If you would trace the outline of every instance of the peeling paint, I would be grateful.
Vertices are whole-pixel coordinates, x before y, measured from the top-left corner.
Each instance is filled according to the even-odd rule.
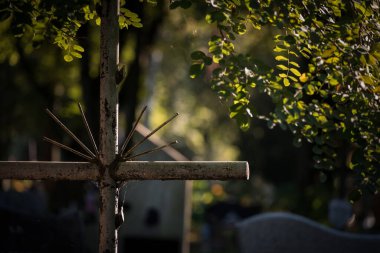
[[[117,134],[117,130],[116,132],[117,128],[117,117],[115,113],[114,113],[112,117],[112,130],[113,136],[116,136]]]
[[[104,104],[104,108],[103,106],[105,114],[105,118],[106,120],[110,118],[110,113],[109,104],[107,99],[105,99]]]

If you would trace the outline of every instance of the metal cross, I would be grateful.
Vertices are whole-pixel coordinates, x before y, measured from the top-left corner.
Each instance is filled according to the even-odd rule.
[[[118,26],[119,0],[102,0],[101,28],[100,41],[100,121],[99,150],[96,145],[83,111],[79,105],[82,117],[93,147],[92,151],[63,124],[54,114],[47,110],[49,115],[82,147],[85,153],[73,149],[48,138],[44,140],[76,154],[89,161],[87,162],[40,162],[16,161],[0,162],[0,179],[22,179],[39,180],[43,179],[58,180],[92,180],[98,182],[99,190],[99,252],[117,252],[118,231],[115,225],[115,216],[118,212],[119,182],[131,180],[182,180],[213,179],[217,180],[236,179],[248,179],[249,175],[248,162],[190,162],[161,162],[131,161],[134,157],[146,154],[163,148],[167,145],[135,155],[131,154],[133,150],[176,116],[163,123],[139,142],[127,150],[126,149],[141,116],[142,112],[121,148],[118,148],[118,101],[116,87],[115,75],[119,61],[119,30]]]

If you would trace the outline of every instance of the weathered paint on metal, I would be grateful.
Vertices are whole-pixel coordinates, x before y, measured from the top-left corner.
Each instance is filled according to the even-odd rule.
[[[244,161],[192,161],[174,162],[162,161],[158,162],[138,161],[131,161],[121,163],[118,169],[115,171],[113,181],[141,180],[220,180],[245,179],[249,179],[249,170],[248,163]],[[97,164],[85,162],[27,162],[16,161],[14,162],[0,162],[0,179],[26,179],[37,180],[42,179],[65,180],[98,180],[101,174]]]
[[[117,231],[115,228],[115,215],[118,209],[118,193],[116,181],[111,177],[114,166],[111,165],[115,159],[117,153],[118,129],[118,101],[115,77],[119,60],[119,27],[118,20],[120,4],[119,0],[102,0],[101,5],[102,9],[101,16],[100,41],[100,125],[99,148],[99,159],[101,165],[99,183],[99,242],[99,252],[117,252]]]

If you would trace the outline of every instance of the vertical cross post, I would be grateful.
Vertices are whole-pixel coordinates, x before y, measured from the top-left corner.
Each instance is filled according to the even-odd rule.
[[[99,216],[99,252],[117,252],[117,231],[115,228],[115,214],[118,208],[118,189],[115,181],[112,176],[113,171],[112,164],[118,151],[118,100],[115,77],[119,60],[119,28],[118,24],[119,4],[119,0],[102,0],[101,3],[102,8],[101,17],[100,42],[100,114],[99,159],[102,166],[101,167],[99,182],[100,197]]]

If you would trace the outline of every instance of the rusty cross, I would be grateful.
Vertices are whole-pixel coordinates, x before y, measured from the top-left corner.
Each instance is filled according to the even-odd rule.
[[[118,182],[133,180],[186,180],[213,179],[217,180],[238,179],[248,179],[249,171],[248,162],[209,162],[205,161],[197,162],[162,162],[130,161],[137,155],[132,155],[132,151],[139,143],[126,150],[127,145],[139,120],[137,120],[132,130],[119,150],[118,145],[118,98],[116,88],[115,75],[119,61],[119,35],[118,18],[120,6],[119,0],[102,0],[102,7],[100,35],[100,120],[99,149],[98,149],[93,138],[82,108],[80,108],[84,123],[89,134],[93,148],[93,152],[86,146],[52,113],[48,111],[49,115],[82,147],[86,154],[70,148],[48,138],[46,140],[78,155],[89,162],[42,162],[14,161],[0,162],[0,179],[20,179],[41,180],[45,179],[56,180],[92,180],[98,182],[99,190],[99,252],[117,252],[118,231],[115,225],[115,216],[118,212],[119,186]],[[142,141],[148,138],[172,119],[169,119],[145,137]],[[160,147],[155,150],[151,150],[138,155],[158,150],[165,147]]]

